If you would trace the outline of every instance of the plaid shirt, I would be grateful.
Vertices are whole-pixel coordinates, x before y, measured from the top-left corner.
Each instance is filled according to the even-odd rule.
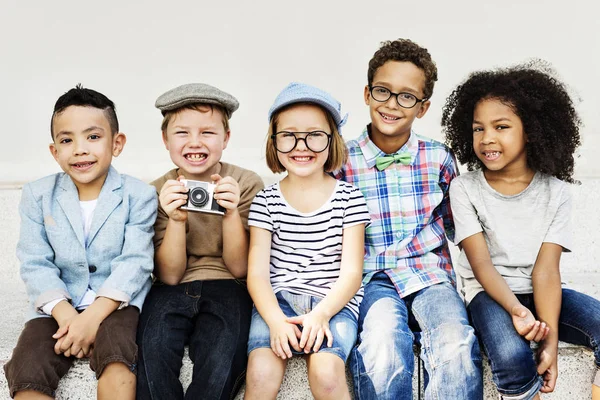
[[[412,156],[409,166],[396,162],[380,172],[375,166],[377,157],[385,155],[368,137],[369,125],[359,138],[347,143],[349,154],[348,161],[335,177],[356,185],[365,196],[371,216],[371,223],[366,230],[365,242],[364,285],[379,271],[383,271],[389,276],[400,296],[404,297],[432,285],[443,282],[454,283],[454,274],[446,234],[451,241],[455,235],[449,202],[449,183],[457,174],[455,159],[450,149],[441,143],[418,135],[412,131],[407,143],[396,153],[407,152]]]

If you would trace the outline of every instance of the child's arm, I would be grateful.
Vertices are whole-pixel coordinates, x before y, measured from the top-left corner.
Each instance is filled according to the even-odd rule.
[[[328,347],[333,346],[333,337],[329,328],[329,320],[343,308],[354,296],[360,288],[362,277],[364,254],[364,239],[365,225],[362,223],[343,229],[342,248],[342,254],[339,277],[328,294],[312,311],[306,314],[286,319],[290,323],[304,325],[299,345],[307,354],[312,350],[317,353],[326,337]]]
[[[188,212],[179,208],[187,202],[187,189],[183,183],[178,180],[167,180],[160,190],[159,198],[160,206],[168,218],[164,236],[155,253],[155,267],[154,272],[161,282],[170,285],[178,285],[184,274],[187,266],[186,233],[186,224]],[[184,178],[181,175],[179,179]]]
[[[562,251],[568,251],[571,246],[570,240],[571,230],[571,194],[568,186],[564,185],[561,194],[561,202],[547,231],[532,271],[532,281],[535,307],[539,318],[547,323],[550,328],[550,332],[548,336],[542,343],[538,351],[538,373],[542,374],[544,379],[544,385],[540,391],[544,392],[550,392],[554,390],[558,373],[557,364],[558,340],[558,321],[561,307],[562,297],[561,279],[559,265]]]
[[[466,255],[475,277],[484,289],[486,293],[506,310],[512,318],[514,326],[518,333],[523,336],[528,340],[541,341],[548,333],[548,328],[545,322],[536,321],[531,311],[522,305],[511,290],[502,276],[498,273],[491,260],[485,239],[482,233],[480,232],[465,239],[460,243]]]
[[[301,351],[297,341],[301,334],[296,325],[286,322],[286,317],[279,306],[270,282],[270,251],[272,235],[268,230],[252,226],[250,226],[250,242],[247,283],[249,292],[259,313],[270,328],[271,348],[278,357],[284,359],[292,357],[290,345],[297,351]]]
[[[42,198],[36,198],[31,185],[27,184],[23,187],[19,210],[21,219],[19,240],[17,246],[17,255],[21,263],[20,273],[25,285],[30,302],[35,308],[38,313],[43,314],[42,308],[46,304],[62,298],[72,300],[65,284],[61,279],[61,272],[54,262],[54,251],[48,239],[44,217],[48,219],[48,226],[56,225],[51,215],[44,216],[41,204]]]
[[[558,342],[558,322],[561,308],[562,292],[559,265],[562,249],[560,245],[552,243],[543,243],[537,257],[532,274],[534,301],[538,317],[548,325],[550,331],[538,350],[539,361],[538,366],[538,373],[544,376],[544,385],[540,391],[544,392],[553,392],[558,374],[557,362]]]
[[[148,283],[154,267],[154,248],[152,240],[154,233],[153,228],[157,212],[157,204],[156,193],[153,187],[144,184],[143,186],[131,188],[128,218],[124,226],[124,238],[120,255],[111,260],[110,265],[111,273],[96,292],[97,298],[106,297],[126,306]]]
[[[440,211],[443,221],[446,236],[450,241],[454,241],[455,231],[452,214],[452,210],[450,206],[450,192],[449,188],[452,181],[458,174],[458,170],[456,166],[456,160],[452,151],[449,148],[446,155],[446,158],[443,163],[440,171],[439,182],[443,195],[443,199],[440,205]]]
[[[233,178],[229,176],[222,178],[219,174],[215,174],[210,177],[216,184],[214,196],[220,206],[224,207],[226,210],[222,223],[223,238],[223,260],[227,268],[235,278],[243,278],[247,275],[248,267],[248,235],[244,227],[238,208],[240,200],[240,190],[238,182]]]

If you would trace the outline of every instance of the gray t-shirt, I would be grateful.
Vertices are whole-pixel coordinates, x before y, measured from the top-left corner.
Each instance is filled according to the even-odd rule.
[[[528,187],[517,195],[504,195],[494,190],[487,182],[482,171],[472,171],[455,178],[450,185],[450,202],[456,230],[455,245],[464,239],[482,231],[490,251],[491,261],[515,294],[533,293],[531,274],[541,245],[545,242],[558,244],[563,247],[563,251],[570,251],[571,243],[570,215],[571,205],[571,196],[568,184],[553,177],[537,171]],[[462,285],[462,292],[468,304],[476,294],[484,290],[475,277],[463,249],[455,268]]]

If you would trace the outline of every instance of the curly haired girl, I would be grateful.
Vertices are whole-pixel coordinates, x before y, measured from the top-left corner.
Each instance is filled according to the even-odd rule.
[[[494,382],[503,398],[533,399],[540,398],[538,392],[552,392],[558,375],[557,358],[559,340],[593,348],[597,370],[592,387],[593,400],[600,398],[600,301],[584,294],[562,287],[559,266],[561,253],[571,251],[570,224],[571,196],[568,183],[573,183],[574,152],[580,144],[579,128],[581,123],[567,90],[546,64],[534,61],[517,67],[472,73],[448,98],[443,111],[442,124],[448,145],[452,147],[459,161],[467,166],[469,172],[455,179],[450,186],[450,201],[456,229],[456,242],[462,249],[456,270],[459,275],[474,327],[490,360]],[[535,358],[530,346],[531,339],[540,343]]]

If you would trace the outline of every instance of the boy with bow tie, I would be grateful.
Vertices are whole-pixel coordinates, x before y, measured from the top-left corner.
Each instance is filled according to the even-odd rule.
[[[349,158],[337,177],[360,188],[367,201],[372,222],[366,229],[363,280],[365,291],[360,308],[358,342],[350,357],[357,399],[412,399],[412,376],[414,368],[413,343],[419,344],[426,371],[425,398],[462,399],[482,399],[481,359],[478,344],[473,329],[469,325],[465,307],[455,288],[455,281],[447,239],[453,237],[454,231],[448,197],[449,183],[458,174],[454,158],[449,148],[436,141],[418,135],[411,129],[415,119],[423,117],[429,108],[434,84],[437,79],[437,69],[428,51],[407,39],[384,42],[369,63],[368,84],[364,90],[365,103],[369,106],[371,121],[359,138],[348,142]]]

